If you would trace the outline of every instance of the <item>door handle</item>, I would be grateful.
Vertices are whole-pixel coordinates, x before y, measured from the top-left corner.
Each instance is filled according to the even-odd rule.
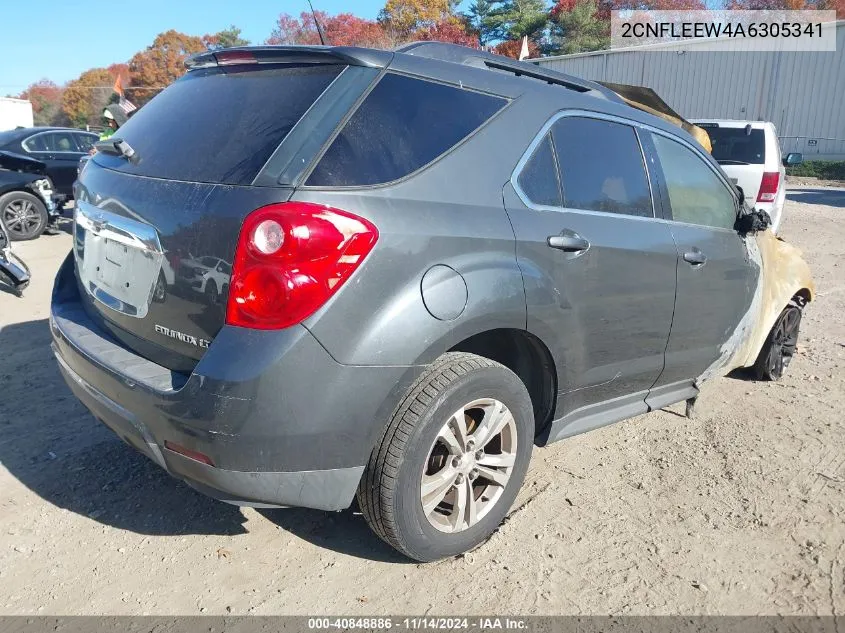
[[[588,250],[590,246],[590,242],[571,230],[564,230],[558,235],[549,236],[547,239],[548,246],[565,252],[576,253],[582,252]]]
[[[697,248],[692,248],[691,250],[684,253],[683,257],[684,261],[694,266],[700,266],[706,263],[707,257]]]

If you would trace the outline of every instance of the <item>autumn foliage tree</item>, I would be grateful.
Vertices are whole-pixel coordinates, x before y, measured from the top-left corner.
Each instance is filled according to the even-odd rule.
[[[105,68],[95,68],[82,73],[79,78],[68,82],[62,95],[61,109],[75,127],[83,127],[87,125],[99,125],[102,114],[102,110],[108,102],[113,92],[113,85],[116,78]]]
[[[299,19],[285,13],[279,16],[276,25],[266,43],[273,45],[320,45],[320,37],[316,27],[315,18],[319,21],[328,44],[340,46],[363,46],[377,48],[388,48],[393,44],[379,22],[358,17],[348,13],[330,16],[324,12],[316,12],[315,16],[308,12],[302,12]]]
[[[63,89],[53,82],[47,79],[41,79],[31,85],[17,97],[29,100],[32,104],[35,125],[54,125],[60,123],[62,118],[61,103]]]
[[[143,105],[164,88],[184,74],[186,69],[184,63],[188,56],[208,50],[202,39],[171,30],[158,35],[151,45],[131,58],[128,65],[131,76],[131,87],[127,91],[127,96],[137,105]]]

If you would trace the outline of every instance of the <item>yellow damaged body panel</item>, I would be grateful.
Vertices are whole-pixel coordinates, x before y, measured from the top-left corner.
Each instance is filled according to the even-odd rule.
[[[809,267],[802,257],[801,251],[774,235],[770,229],[758,233],[753,237],[760,252],[761,268],[757,294],[752,305],[754,313],[747,335],[739,343],[726,367],[728,371],[734,369],[753,365],[779,315],[795,296],[802,293],[808,301],[814,299],[815,289]]]

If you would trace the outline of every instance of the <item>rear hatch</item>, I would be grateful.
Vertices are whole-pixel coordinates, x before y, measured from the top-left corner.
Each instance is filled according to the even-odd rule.
[[[299,57],[292,63],[244,64],[241,56],[234,65],[214,64],[190,72],[142,107],[88,163],[75,186],[76,210],[74,249],[80,293],[87,312],[124,345],[154,362],[177,371],[190,372],[224,323],[228,283],[240,228],[246,215],[259,207],[290,199],[298,170],[322,145],[321,139],[334,129],[331,117],[341,118],[337,107],[364,90],[378,72],[371,68],[351,68],[344,60],[324,54],[313,61]]]
[[[763,176],[765,160],[765,134],[763,129],[753,127],[742,122],[737,122],[733,125],[722,123],[698,123],[697,125],[705,130],[710,138],[712,147],[712,156],[721,166],[733,183],[741,187],[746,198],[751,206],[756,201]]]

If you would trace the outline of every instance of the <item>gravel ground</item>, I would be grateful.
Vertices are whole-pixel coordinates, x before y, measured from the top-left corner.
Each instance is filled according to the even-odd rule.
[[[116,439],[77,403],[61,380],[50,350],[47,318],[53,273],[70,248],[70,235],[48,236],[15,247],[34,270],[34,280],[23,299],[0,293],[0,614],[397,614],[511,613],[521,614],[845,614],[845,425],[842,402],[845,388],[845,189],[791,189],[782,233],[803,250],[815,276],[819,296],[806,312],[799,353],[782,382],[765,384],[734,377],[717,379],[704,388],[694,420],[686,420],[679,405],[537,450],[523,490],[508,521],[482,548],[462,557],[424,566],[407,562],[370,534],[360,514],[306,511],[238,509],[201,496]]]

